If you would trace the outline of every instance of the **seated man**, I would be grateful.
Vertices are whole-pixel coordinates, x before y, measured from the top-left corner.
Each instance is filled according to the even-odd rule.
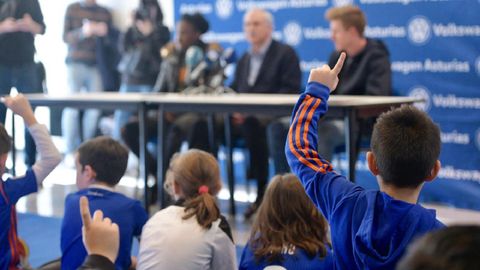
[[[252,9],[244,15],[244,30],[246,38],[250,45],[249,51],[244,54],[239,61],[236,68],[234,80],[231,86],[234,90],[240,93],[296,93],[300,92],[301,74],[298,57],[293,49],[289,46],[272,39],[272,34],[274,25],[272,16],[269,12],[259,9]],[[249,218],[255,211],[262,200],[268,177],[268,152],[265,127],[273,118],[269,116],[246,115],[235,113],[232,118],[234,135],[244,137],[250,154],[250,164],[251,176],[257,180],[257,200],[245,211],[245,217]]]
[[[391,70],[388,50],[382,41],[367,38],[363,35],[366,24],[365,14],[357,7],[353,6],[343,6],[329,9],[324,16],[330,22],[331,38],[335,47],[335,51],[331,53],[328,64],[332,69],[341,52],[346,52],[347,56],[344,67],[339,75],[340,81],[334,94],[343,95],[363,95],[386,96],[391,95]],[[318,152],[328,160],[332,160],[332,156],[335,148],[345,143],[344,124],[342,120],[328,120],[319,123],[319,133],[323,134],[322,139],[318,143]],[[282,148],[288,129],[289,122],[285,121],[272,130],[272,138],[276,138],[270,145],[270,151],[277,151]],[[372,130],[374,119],[362,123],[358,123],[354,127],[359,137],[363,132]],[[284,156],[274,155],[274,162],[277,168],[275,173],[284,173],[281,168],[288,168]]]

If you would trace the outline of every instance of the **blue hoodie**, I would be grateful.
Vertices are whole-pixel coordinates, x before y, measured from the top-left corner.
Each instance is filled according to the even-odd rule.
[[[328,220],[331,227],[331,236],[337,269],[394,269],[397,262],[402,256],[409,243],[417,237],[429,231],[445,227],[442,223],[437,220],[435,211],[424,208],[418,204],[413,204],[394,199],[384,192],[366,190],[336,173],[329,162],[320,157],[317,151],[317,122],[327,111],[327,102],[330,92],[326,86],[312,81],[307,86],[305,93],[301,96],[294,109],[292,120],[285,148],[287,159],[291,168],[301,181],[308,195]]]

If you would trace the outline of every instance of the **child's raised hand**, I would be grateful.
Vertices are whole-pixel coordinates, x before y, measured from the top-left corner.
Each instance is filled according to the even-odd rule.
[[[92,220],[90,213],[88,199],[83,196],[80,199],[80,211],[83,225],[82,229],[83,241],[88,254],[95,254],[107,257],[110,261],[115,262],[118,255],[119,245],[119,230],[118,225],[114,223],[108,218],[103,218],[103,212],[100,210],[95,211],[94,215]]]
[[[18,94],[18,95],[11,97],[13,96],[5,96],[1,98],[1,100],[5,105],[7,107],[13,111],[15,113],[19,115],[24,119],[25,123],[29,126],[36,123],[37,122],[34,115],[32,108],[27,98],[22,94]]]
[[[332,70],[328,65],[324,65],[320,68],[311,69],[308,82],[317,82],[322,84],[326,86],[330,89],[330,93],[334,91],[339,81],[338,76],[343,66],[346,57],[346,53],[342,52],[339,57],[336,64]]]

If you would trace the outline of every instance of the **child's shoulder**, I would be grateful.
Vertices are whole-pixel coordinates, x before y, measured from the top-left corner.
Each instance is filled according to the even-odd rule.
[[[82,196],[86,196],[90,201],[94,200],[94,204],[102,203],[103,204],[115,204],[121,207],[125,207],[141,206],[141,202],[139,200],[131,198],[123,194],[110,189],[106,189],[94,187],[90,187],[68,194],[66,198],[66,202],[73,201],[78,202]],[[97,197],[100,200],[96,200]]]

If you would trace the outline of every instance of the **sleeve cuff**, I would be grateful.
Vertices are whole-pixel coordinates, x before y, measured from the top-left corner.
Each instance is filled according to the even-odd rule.
[[[330,89],[326,86],[320,83],[316,82],[309,82],[307,85],[306,89],[305,94],[318,98],[327,101],[330,95]]]

